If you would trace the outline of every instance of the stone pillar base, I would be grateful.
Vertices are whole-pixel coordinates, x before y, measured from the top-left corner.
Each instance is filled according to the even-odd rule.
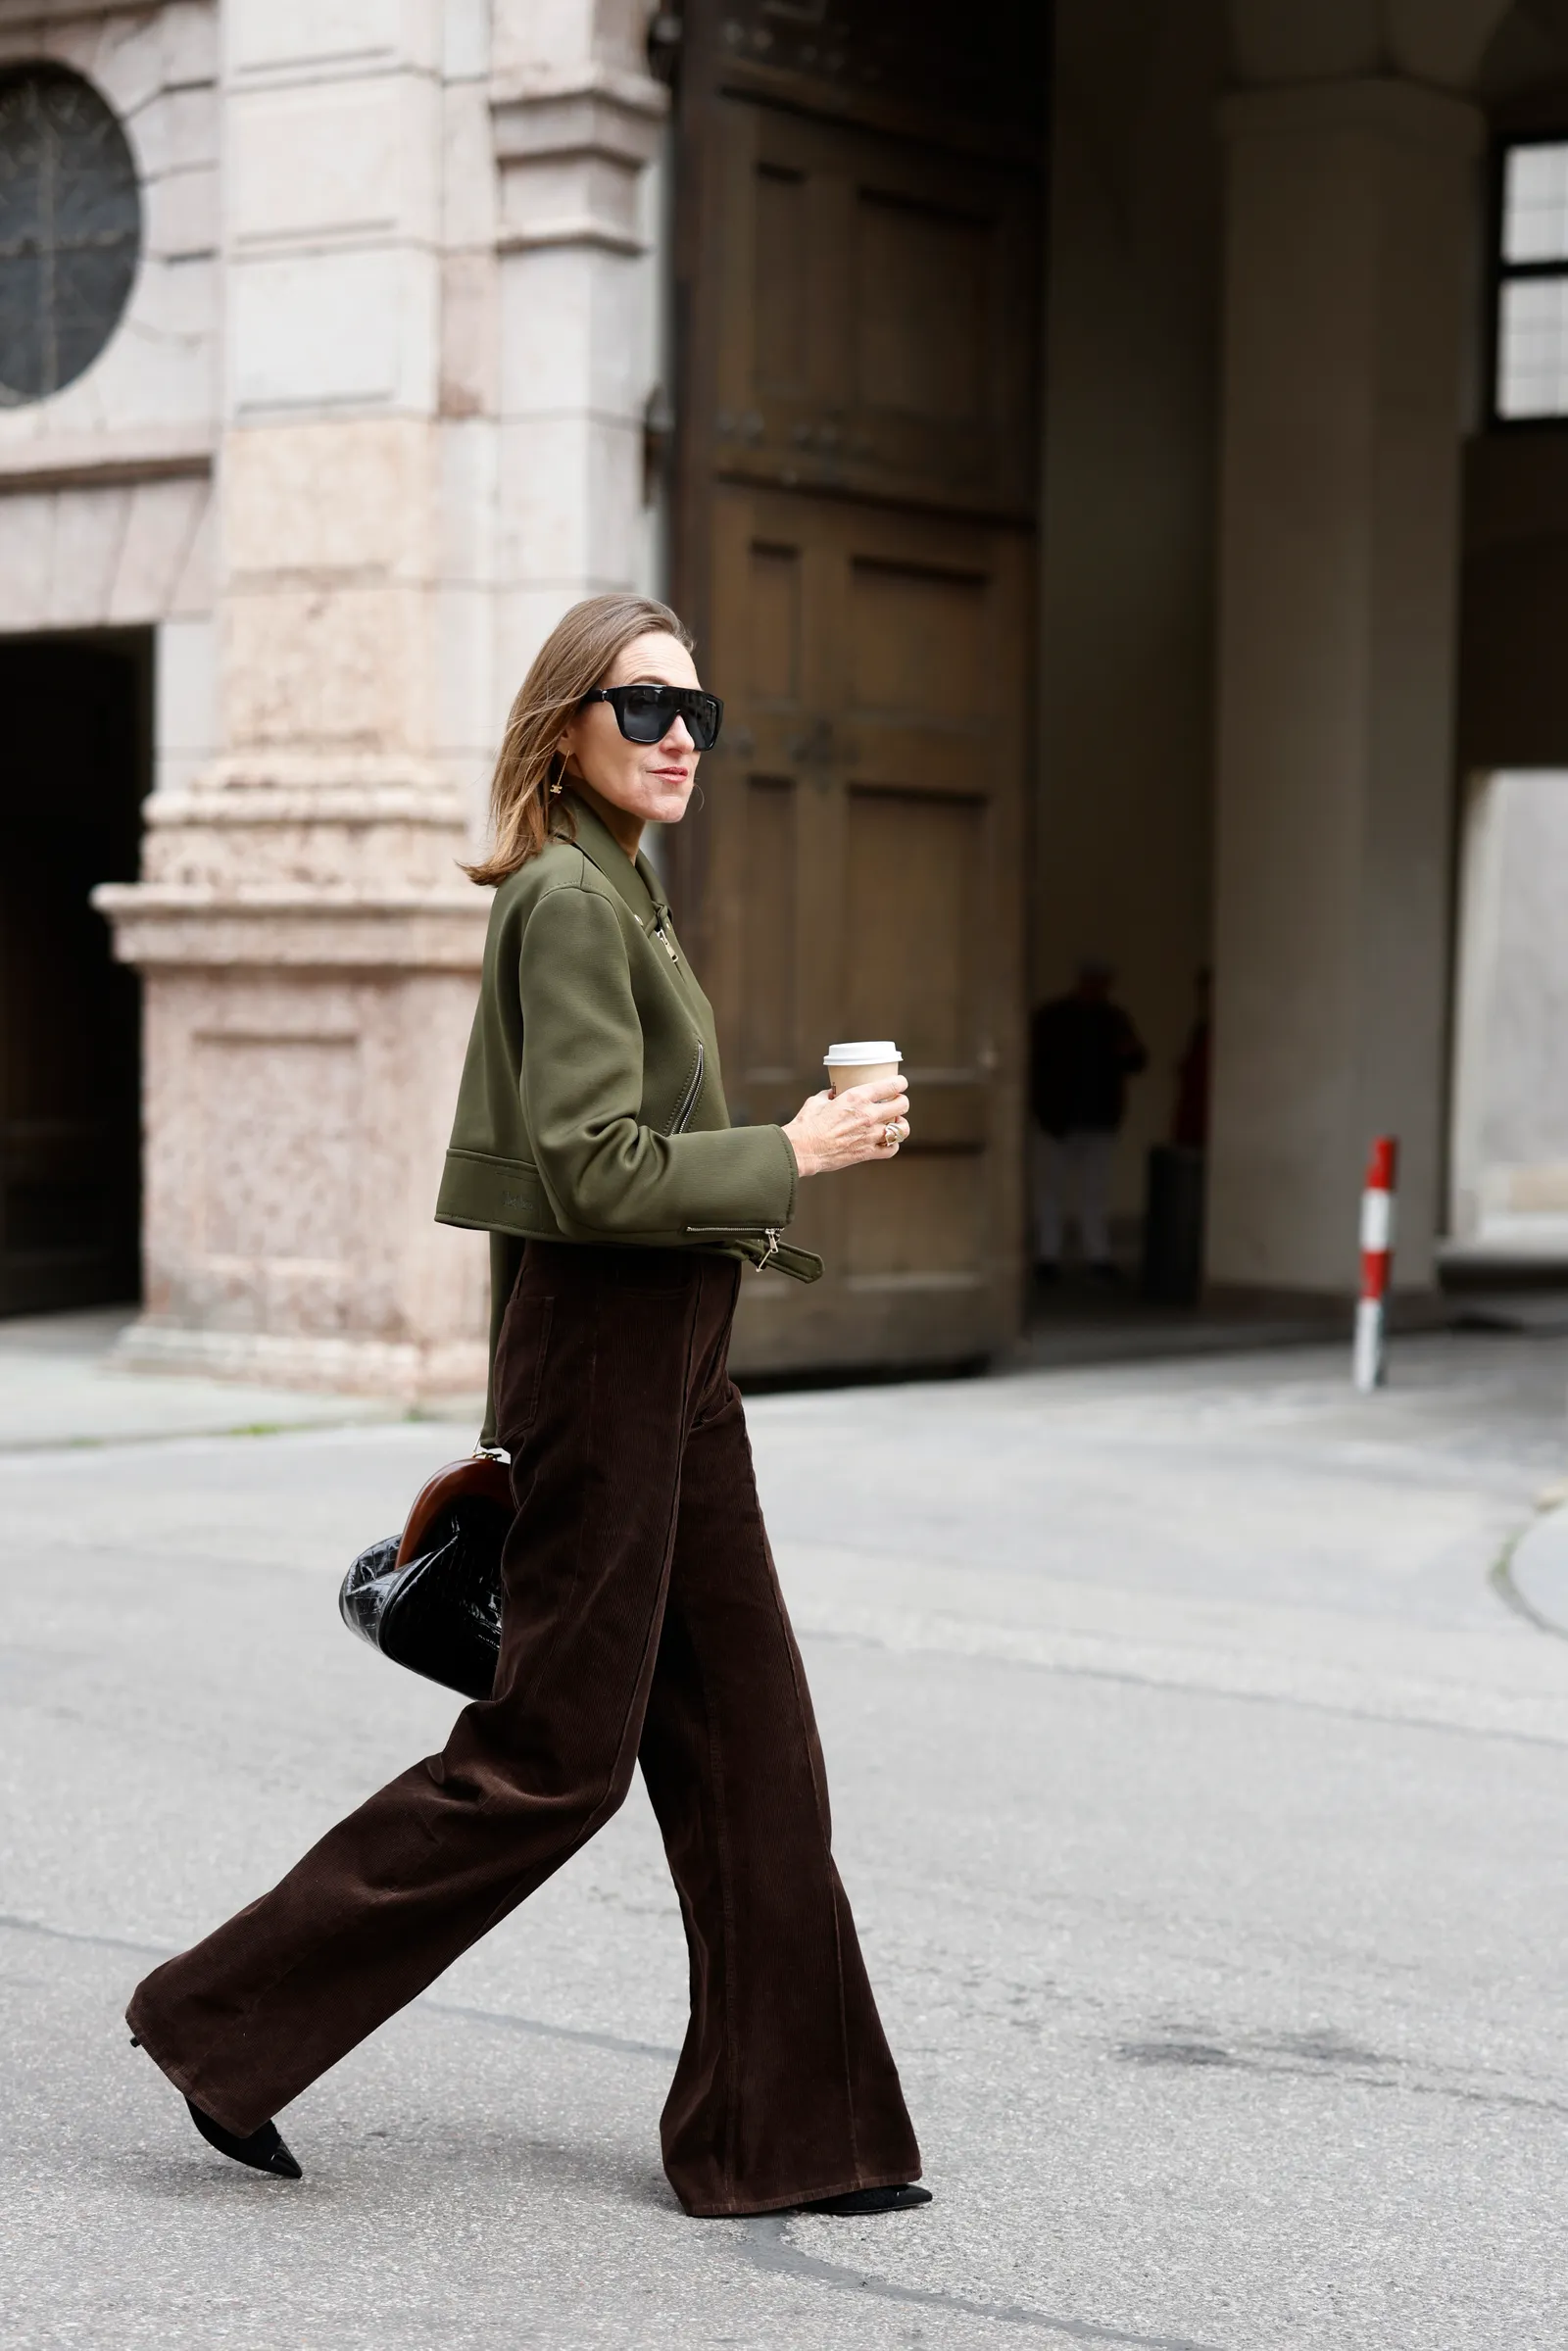
[[[115,922],[117,953],[144,973],[145,1096],[144,1315],[122,1339],[121,1362],[284,1385],[391,1394],[415,1405],[443,1396],[468,1402],[484,1389],[489,1259],[484,1236],[439,1227],[432,1217],[475,997],[489,905],[479,891],[140,885],[105,887],[96,901]]]
[[[442,1409],[479,1424],[487,1377],[487,1346],[482,1338],[421,1344],[356,1337],[314,1337],[274,1332],[201,1330],[144,1315],[122,1332],[110,1356],[116,1368],[168,1372],[282,1388],[393,1397],[415,1410]]]

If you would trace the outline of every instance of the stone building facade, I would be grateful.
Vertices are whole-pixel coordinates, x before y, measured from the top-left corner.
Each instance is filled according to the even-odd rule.
[[[472,1389],[479,1370],[481,1249],[430,1221],[432,1190],[471,1006],[486,906],[456,868],[476,834],[499,713],[554,613],[600,582],[657,576],[657,517],[643,496],[644,403],[657,369],[658,287],[650,226],[669,95],[648,73],[641,10],[497,8],[472,0],[177,0],[162,8],[4,10],[0,60],[66,66],[104,96],[129,139],[141,187],[144,253],[128,304],[97,362],[67,388],[0,414],[0,625],[8,632],[151,630],[156,715],[139,876],[98,890],[121,955],[143,976],[144,1311],[127,1344],[136,1357],[300,1379]]]
[[[1129,1210],[1189,1018],[1193,970],[1213,958],[1218,999],[1208,1272],[1226,1290],[1343,1296],[1353,1274],[1356,1176],[1369,1133],[1397,1130],[1406,1152],[1400,1278],[1429,1286],[1465,1143],[1449,1145],[1459,773],[1568,766],[1568,723],[1549,619],[1568,600],[1568,472],[1560,424],[1512,433],[1493,403],[1490,161],[1499,139],[1568,137],[1568,22],[1545,0],[1059,0],[1049,42],[1040,9],[852,0],[0,0],[0,133],[40,187],[45,147],[97,192],[99,226],[58,221],[55,293],[0,232],[0,664],[30,711],[4,799],[1,1310],[73,1301],[124,1283],[104,1234],[139,1185],[141,1360],[428,1395],[473,1388],[481,1370],[482,1249],[429,1217],[484,933],[485,902],[463,877],[504,708],[548,624],[577,595],[617,583],[676,593],[732,715],[704,814],[667,848],[671,884],[719,1005],[740,1115],[789,1114],[830,1036],[861,1020],[906,1032],[926,1120],[893,1190],[809,1207],[838,1270],[814,1302],[751,1284],[740,1347],[757,1366],[971,1357],[1006,1341],[1024,1298],[1023,1016],[1087,946],[1110,955],[1154,1051],[1120,1174]],[[28,916],[50,872],[74,905],[82,809],[112,771],[137,819],[132,850],[85,874],[141,999],[139,1174],[111,1131],[109,976],[48,963],[66,929]],[[116,294],[113,146],[99,105],[134,167],[135,271]],[[94,354],[68,378],[41,323],[57,314]]]

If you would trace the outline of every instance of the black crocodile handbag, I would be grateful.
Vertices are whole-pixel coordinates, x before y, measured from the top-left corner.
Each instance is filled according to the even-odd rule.
[[[347,1627],[392,1661],[475,1700],[491,1696],[500,1647],[502,1613],[501,1552],[514,1513],[508,1465],[494,1454],[481,1452],[441,1469],[420,1489],[402,1533],[370,1545],[357,1557],[340,1586],[339,1610]]]

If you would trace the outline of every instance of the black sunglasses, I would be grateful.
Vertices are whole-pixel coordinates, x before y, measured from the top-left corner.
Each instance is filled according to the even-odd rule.
[[[612,707],[621,735],[630,742],[649,746],[661,742],[677,715],[683,719],[695,747],[700,753],[712,749],[718,738],[724,709],[721,699],[708,692],[657,684],[636,684],[592,690],[583,696],[581,707],[600,701]]]

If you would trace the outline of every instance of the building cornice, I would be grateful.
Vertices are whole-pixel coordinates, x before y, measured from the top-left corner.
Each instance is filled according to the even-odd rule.
[[[669,88],[650,76],[597,63],[568,69],[534,68],[516,71],[490,80],[490,106],[497,127],[497,152],[505,162],[517,154],[546,151],[564,133],[574,134],[591,122],[602,138],[619,138],[629,154],[640,136],[631,127],[638,121],[660,125],[670,112]]]
[[[501,222],[496,243],[503,253],[554,247],[581,247],[636,256],[646,248],[638,220],[638,184],[642,171],[658,152],[669,107],[669,90],[650,77],[597,64],[565,73],[534,69],[492,82],[490,102],[501,186]]]
[[[328,886],[102,884],[92,894],[92,905],[112,922],[117,958],[140,969],[396,970],[417,969],[476,973],[480,968],[489,911],[489,896],[470,889],[464,895],[445,889],[362,890]]]
[[[44,494],[59,489],[115,487],[171,479],[209,477],[214,465],[214,435],[176,427],[168,429],[144,428],[121,433],[37,435],[10,441],[0,433],[0,495]]]

